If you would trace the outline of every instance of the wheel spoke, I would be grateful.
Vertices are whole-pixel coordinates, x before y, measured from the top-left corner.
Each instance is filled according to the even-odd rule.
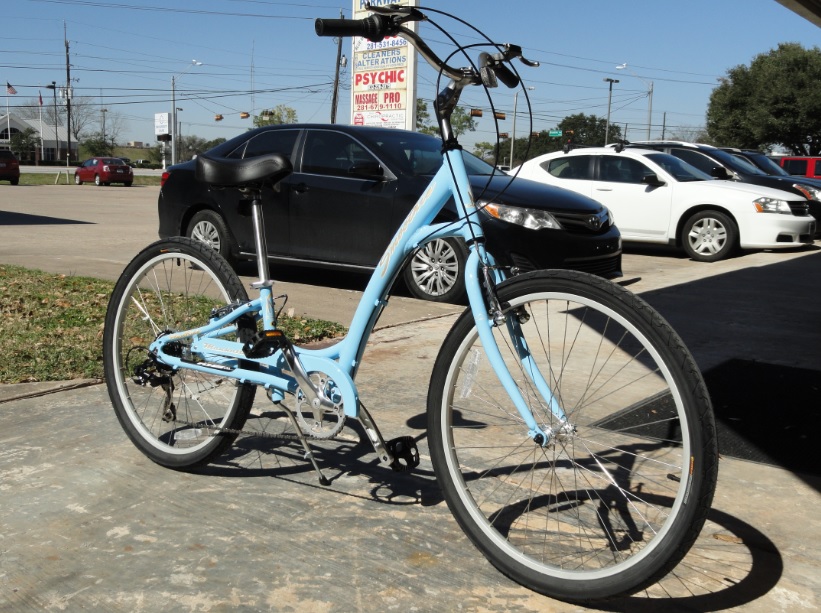
[[[537,420],[551,438],[543,448],[529,437],[527,427],[497,378],[469,317],[457,322],[435,366],[428,406],[431,458],[449,504],[486,556],[515,578],[547,594],[571,600],[628,592],[669,571],[686,550],[686,542],[701,526],[682,505],[688,485],[702,508],[709,504],[715,481],[715,447],[693,448],[694,432],[703,428],[696,440],[715,440],[707,396],[691,394],[704,386],[692,361],[682,369],[681,345],[671,330],[644,305],[638,310],[630,310],[635,298],[604,280],[579,280],[570,273],[556,272],[547,277],[516,280],[500,288],[500,301],[529,316],[517,327],[500,326],[494,332],[508,368]],[[569,424],[559,423],[537,390],[533,370],[539,370],[567,415]],[[646,570],[630,586],[622,581],[622,570],[638,565]],[[691,456],[709,473],[692,481]],[[515,347],[527,346],[530,367],[522,366]],[[671,525],[686,521],[686,529],[671,537]],[[508,338],[511,330],[521,330],[525,343]]]

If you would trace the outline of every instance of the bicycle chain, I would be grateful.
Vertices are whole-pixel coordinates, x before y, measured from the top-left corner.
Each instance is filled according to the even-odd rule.
[[[192,427],[209,431],[209,436],[215,436],[219,434],[230,434],[255,436],[272,439],[294,441],[301,441],[300,435],[284,433],[275,434],[263,431],[257,431],[219,427],[188,422],[183,420],[175,419],[173,423]]]

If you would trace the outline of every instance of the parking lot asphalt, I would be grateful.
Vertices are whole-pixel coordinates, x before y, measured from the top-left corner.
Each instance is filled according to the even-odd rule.
[[[423,462],[414,474],[397,476],[379,465],[356,423],[347,426],[341,442],[322,444],[318,456],[331,486],[321,487],[296,447],[255,437],[242,438],[229,454],[198,474],[178,473],[153,465],[130,444],[115,420],[104,386],[91,381],[0,386],[0,611],[576,611],[585,609],[539,596],[507,580],[487,563],[462,534],[437,492],[424,440],[425,397],[433,359],[459,307],[421,303],[401,296],[394,298],[370,344],[357,380],[363,400],[387,437],[410,434],[418,438]],[[801,471],[723,456],[713,511],[692,551],[672,574],[646,592],[599,607],[616,611],[816,611],[821,605],[821,501],[818,463]],[[624,256],[625,281],[661,312],[683,337],[704,372],[736,359],[815,372],[821,371],[821,250],[814,247],[798,251],[750,253],[716,264],[694,263],[671,251],[642,248]],[[0,188],[0,261],[58,272],[115,278],[130,257],[156,236],[156,190],[59,186]],[[339,290],[327,276],[287,271],[290,303],[298,312],[346,322],[357,295],[356,278]],[[771,407],[773,429],[794,400],[788,392]],[[809,411],[821,408],[821,390],[816,390]],[[804,433],[818,441],[817,430]]]

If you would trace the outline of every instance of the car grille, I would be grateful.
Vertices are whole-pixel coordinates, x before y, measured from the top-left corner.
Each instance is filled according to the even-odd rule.
[[[579,271],[597,275],[606,278],[614,278],[622,275],[621,264],[621,254],[619,253],[609,257],[598,257],[594,258],[565,261],[561,266],[561,268]],[[536,266],[528,258],[512,252],[509,254],[513,264],[522,273],[537,270]]]
[[[809,216],[809,204],[805,201],[803,202],[787,202],[794,216]]]
[[[567,232],[574,233],[599,234],[608,230],[610,226],[610,219],[607,211],[603,210],[598,213],[580,213],[550,212]]]

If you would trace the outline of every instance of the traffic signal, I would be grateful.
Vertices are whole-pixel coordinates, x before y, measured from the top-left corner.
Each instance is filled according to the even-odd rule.
[[[223,119],[223,115],[219,114],[216,114],[214,120],[217,121],[222,121]]]
[[[249,116],[250,116],[248,112],[241,112],[240,114],[240,118],[242,119],[249,118]]]

